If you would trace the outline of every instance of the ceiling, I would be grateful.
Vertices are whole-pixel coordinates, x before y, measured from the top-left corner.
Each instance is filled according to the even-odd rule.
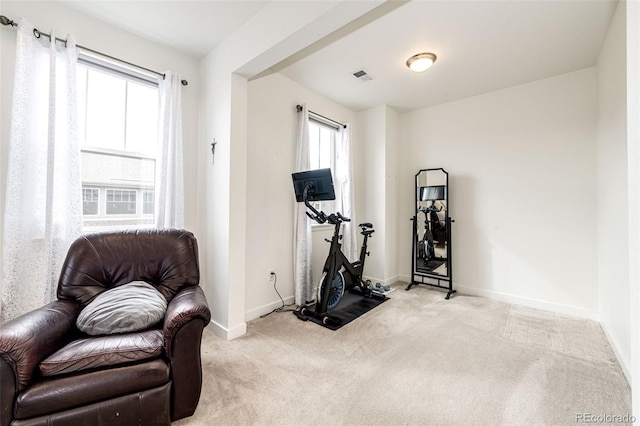
[[[377,10],[370,12],[370,19],[359,20],[359,24],[346,27],[336,35],[328,37],[272,67],[270,72],[277,72],[339,103],[358,111],[380,105],[388,105],[402,112],[439,104],[594,66],[618,0],[469,0],[415,0],[384,5],[384,14]],[[181,50],[196,58],[201,58],[266,5],[268,1],[229,1],[209,0],[187,1],[88,1],[66,0],[75,8],[136,34]],[[414,73],[405,66],[407,57],[420,52],[432,52],[439,56],[434,66],[424,73]],[[356,79],[352,73],[363,68],[374,78],[366,82]]]
[[[411,1],[326,47],[281,69],[281,73],[303,85],[357,110],[385,104],[402,111],[413,110],[545,78],[595,65],[596,60],[617,3],[609,1]],[[413,73],[404,64],[411,55],[421,52],[434,52],[438,58],[433,67],[423,73]],[[353,77],[352,73],[362,67],[374,78],[364,83]]]
[[[270,0],[69,0],[59,1],[80,11],[137,35],[174,48],[198,59],[203,57],[223,40],[268,4]]]

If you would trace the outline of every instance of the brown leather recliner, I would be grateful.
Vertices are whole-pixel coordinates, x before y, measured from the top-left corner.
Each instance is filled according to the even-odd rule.
[[[164,230],[151,229],[89,234],[80,237],[70,247],[59,278],[56,301],[8,322],[0,326],[0,425],[164,425],[193,414],[200,398],[202,376],[200,355],[202,332],[210,320],[210,313],[204,293],[200,286],[197,242],[192,233],[182,230]],[[164,320],[146,330],[111,335],[107,340],[81,333],[76,326],[76,319],[83,308],[104,291],[138,280],[152,284],[168,302]],[[43,375],[43,361],[54,353],[65,360],[59,373]],[[155,339],[157,350],[149,350],[148,344]],[[84,343],[81,350],[75,349],[78,342]],[[126,354],[119,352],[122,348],[129,348]]]

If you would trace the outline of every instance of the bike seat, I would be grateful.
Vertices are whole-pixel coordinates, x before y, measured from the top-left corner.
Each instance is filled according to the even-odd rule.
[[[362,223],[358,225],[359,227],[364,228],[373,228],[373,225],[370,223]]]

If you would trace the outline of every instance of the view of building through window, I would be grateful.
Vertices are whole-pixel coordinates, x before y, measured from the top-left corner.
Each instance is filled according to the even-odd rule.
[[[335,153],[336,141],[338,133],[337,129],[314,120],[309,119],[309,134],[310,170],[325,168],[331,168],[334,182],[334,188],[336,188],[335,181],[336,177],[335,170]],[[328,214],[336,212],[336,206],[339,210],[338,202],[334,201],[324,201],[314,203],[316,207]],[[338,193],[335,199],[339,199]]]
[[[149,83],[134,77],[129,78],[121,72],[114,72],[82,63],[77,66],[78,92],[78,120],[82,170],[83,224],[86,231],[120,227],[148,226],[154,224],[154,206],[155,164],[158,141],[158,123],[159,97],[157,84]]]

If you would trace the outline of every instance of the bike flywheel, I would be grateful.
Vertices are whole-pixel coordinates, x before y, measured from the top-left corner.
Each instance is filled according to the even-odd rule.
[[[344,293],[345,288],[344,275],[339,271],[331,283],[331,289],[327,303],[327,311],[333,309],[339,302]],[[319,304],[323,293],[325,282],[326,271],[322,276],[318,287],[318,291],[317,298]]]

